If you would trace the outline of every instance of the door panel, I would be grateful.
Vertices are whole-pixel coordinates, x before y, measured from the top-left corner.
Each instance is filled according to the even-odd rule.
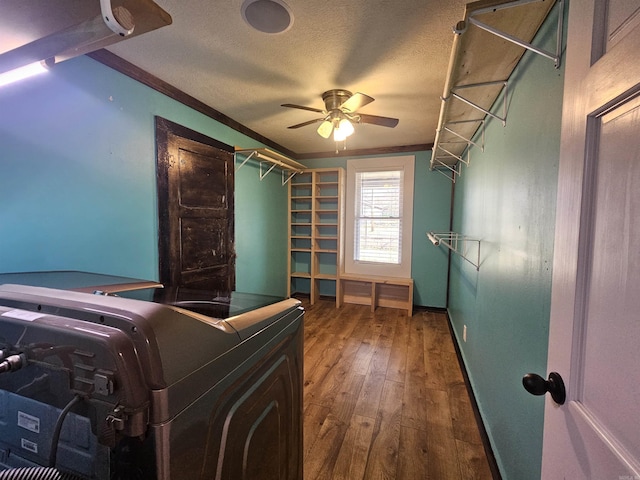
[[[640,408],[637,401],[640,391],[636,380],[640,367],[640,359],[635,352],[640,341],[640,295],[637,287],[640,280],[640,169],[640,69],[636,60],[640,49],[640,29],[638,25],[638,2],[625,0],[602,2],[594,0],[571,0],[570,5],[558,194],[558,202],[549,347],[548,369],[559,372],[566,380],[568,401],[561,407],[548,398],[546,402],[542,479],[583,478],[603,479],[640,478]]]
[[[601,2],[606,11],[603,15],[595,15],[596,22],[603,22],[606,18],[606,46],[604,51],[610,51],[612,47],[616,44],[628,33],[637,27],[640,17],[640,6],[636,0],[627,0],[625,1],[615,1]]]
[[[596,431],[595,443],[585,442],[591,452],[609,445],[616,450],[621,461],[632,464],[640,457],[640,428],[629,418],[640,418],[640,409],[637,400],[640,390],[636,381],[628,381],[635,377],[640,368],[640,364],[633,353],[640,340],[640,324],[636,321],[640,303],[637,287],[640,276],[640,263],[637,250],[640,230],[640,194],[633,182],[640,180],[640,161],[636,136],[640,125],[640,105],[636,99],[587,120],[588,130],[591,134],[586,154],[588,164],[583,208],[591,213],[585,217],[585,246],[584,263],[578,267],[578,274],[584,289],[579,298],[584,305],[577,318],[582,342],[574,360],[577,376],[572,397],[576,404],[577,422],[584,421]],[[623,466],[614,464],[616,469],[626,473]]]
[[[189,272],[200,270],[226,267],[227,238],[226,233],[226,219],[200,217],[180,218],[180,237],[182,249],[181,256],[181,270],[183,276]]]
[[[182,145],[178,145],[179,151],[179,190],[180,197],[179,202],[182,208],[207,208],[220,210],[221,214],[228,208],[227,174],[227,163],[223,161],[211,161],[210,155],[200,153],[189,149],[189,141]]]
[[[640,363],[634,358],[620,362],[626,352],[633,353],[640,341],[640,326],[637,315],[640,310],[640,296],[637,289],[640,284],[640,254],[638,242],[640,238],[640,159],[637,152],[638,142],[635,137],[640,129],[640,101],[636,98],[631,105],[625,103],[593,121],[597,123],[598,148],[589,156],[594,160],[595,188],[591,198],[595,199],[590,258],[590,265],[584,265],[588,275],[585,300],[585,339],[584,352],[579,362],[582,370],[581,402],[615,438],[619,439],[636,457],[640,458],[640,429],[635,422],[629,422],[629,418],[640,419],[640,383],[628,380],[635,378],[639,371]],[[627,412],[623,417],[619,412]]]
[[[232,148],[191,130],[163,119],[157,118],[159,224],[160,281],[167,285],[228,292],[235,288],[234,218],[234,160]]]

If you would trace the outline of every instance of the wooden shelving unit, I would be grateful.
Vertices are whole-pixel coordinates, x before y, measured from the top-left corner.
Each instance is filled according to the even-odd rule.
[[[379,306],[406,310],[409,317],[412,317],[413,307],[413,279],[408,278],[381,277],[369,275],[354,275],[342,273],[339,280],[340,286],[339,292],[338,307],[345,303],[352,303],[364,305],[370,305],[372,313]]]
[[[344,170],[340,168],[324,168],[320,169],[308,169],[298,173],[289,184],[289,214],[288,296],[298,293],[309,294],[311,303],[315,303],[321,295],[334,296],[338,302],[340,285],[339,277],[343,261],[342,246],[344,210]]]

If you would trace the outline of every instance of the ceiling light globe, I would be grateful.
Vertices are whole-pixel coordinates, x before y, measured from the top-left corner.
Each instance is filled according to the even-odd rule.
[[[339,123],[340,130],[345,132],[344,133],[345,137],[347,137],[353,134],[354,132],[354,126],[348,119],[344,118]]]
[[[339,123],[334,130],[334,141],[338,142],[339,141],[344,141],[346,138],[354,133],[354,127],[348,119],[342,118]]]

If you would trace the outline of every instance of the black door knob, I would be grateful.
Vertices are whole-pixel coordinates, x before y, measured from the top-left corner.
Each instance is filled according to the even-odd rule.
[[[534,395],[543,395],[548,392],[551,394],[553,400],[560,405],[564,404],[566,399],[566,390],[561,376],[556,372],[551,372],[547,381],[539,375],[531,373],[525,374],[522,380],[524,388],[530,393]]]

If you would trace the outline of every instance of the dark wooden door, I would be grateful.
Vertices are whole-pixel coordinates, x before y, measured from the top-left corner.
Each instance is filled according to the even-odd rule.
[[[235,287],[234,208],[234,161],[233,148],[206,136],[162,118],[156,116],[157,176],[159,219],[159,252],[160,280],[164,285],[231,292]]]

